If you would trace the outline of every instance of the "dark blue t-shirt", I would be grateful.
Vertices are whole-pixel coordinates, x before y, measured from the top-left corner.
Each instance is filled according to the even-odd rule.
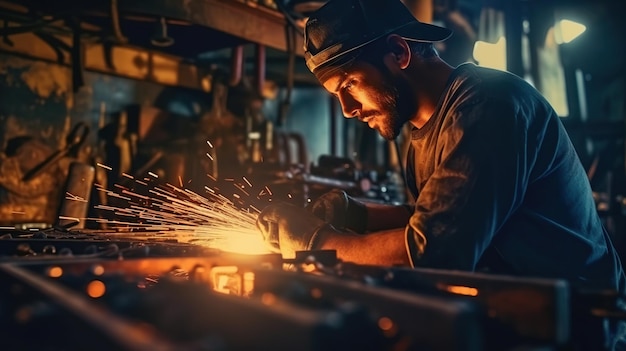
[[[617,289],[623,285],[624,277],[620,261],[597,213],[586,173],[558,116],[542,95],[525,81],[509,73],[464,63],[454,71],[432,117],[421,129],[414,128],[408,156],[407,183],[416,199],[414,212],[406,228],[408,250],[414,266],[475,271],[485,266],[496,272],[527,276],[568,279],[572,284],[584,287]]]

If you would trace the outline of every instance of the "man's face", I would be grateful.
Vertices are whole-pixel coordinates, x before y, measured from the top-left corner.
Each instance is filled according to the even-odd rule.
[[[393,140],[399,134],[402,127],[411,117],[416,109],[415,103],[410,94],[410,89],[407,83],[399,77],[394,76],[385,66],[378,67],[359,60],[344,71],[331,76],[322,83],[324,88],[339,99],[345,118],[357,117],[360,121],[367,123],[369,127],[377,130],[384,139]]]

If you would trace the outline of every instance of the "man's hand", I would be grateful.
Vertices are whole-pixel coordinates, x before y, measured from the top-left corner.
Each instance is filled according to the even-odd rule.
[[[324,194],[306,208],[317,217],[331,224],[338,229],[347,229],[360,234],[365,233],[367,226],[367,209],[365,205],[349,196],[346,192],[342,190],[335,189]]]
[[[314,248],[317,237],[320,231],[325,228],[332,228],[332,226],[303,209],[286,203],[278,203],[266,207],[259,215],[257,221],[257,226],[261,232],[266,243],[273,249],[282,253],[283,257],[287,258],[291,258],[295,257],[295,251],[310,250]]]

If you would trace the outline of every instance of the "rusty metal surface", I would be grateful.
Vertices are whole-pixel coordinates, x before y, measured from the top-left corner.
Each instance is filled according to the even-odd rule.
[[[23,180],[24,175],[39,164],[45,161],[53,153],[52,149],[40,140],[29,136],[17,136],[8,140],[7,147],[0,156],[0,216],[2,225],[21,223],[52,223],[56,217],[56,210],[59,204],[61,193],[60,188],[67,173],[67,163],[63,162],[53,164],[48,170],[29,180]]]

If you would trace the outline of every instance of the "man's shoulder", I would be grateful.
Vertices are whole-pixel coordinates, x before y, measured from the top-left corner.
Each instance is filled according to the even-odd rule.
[[[486,67],[478,66],[472,63],[466,63],[456,67],[453,76],[450,86],[449,94],[462,98],[465,101],[470,101],[474,103],[480,102],[497,101],[501,103],[520,104],[524,104],[524,101],[542,99],[540,93],[529,83],[523,79],[507,71],[500,70]]]
[[[456,67],[455,70],[456,79],[464,80],[480,86],[483,89],[494,89],[502,91],[502,89],[507,87],[517,89],[534,89],[530,84],[518,76],[507,71],[486,67],[476,65],[472,63],[466,63]]]

